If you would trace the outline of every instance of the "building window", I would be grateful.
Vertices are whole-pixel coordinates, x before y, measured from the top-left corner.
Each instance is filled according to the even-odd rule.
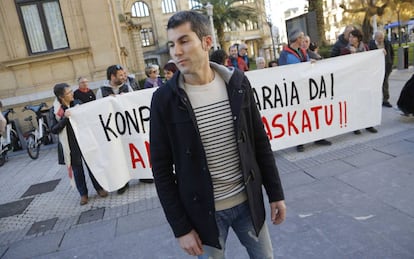
[[[177,11],[175,0],[163,0],[162,3],[162,12],[166,14],[167,13],[173,13]]]
[[[35,54],[54,51],[64,49],[69,47],[64,24],[58,0],[45,1],[37,0],[16,0],[16,4],[27,46],[30,54]]]
[[[131,9],[131,13],[132,17],[148,17],[149,15],[149,9],[147,4],[143,2],[135,2],[132,7]]]
[[[250,21],[252,20],[246,20],[246,22],[242,25],[244,26],[242,26],[245,31],[257,30],[258,28],[258,24],[255,22]]]
[[[146,68],[147,67],[152,65],[156,65],[159,66],[158,61],[158,59],[156,58],[148,58],[150,59],[145,59]]]
[[[151,28],[145,28],[141,29],[141,36],[142,46],[145,46],[143,47],[154,45],[154,37],[153,32]]]
[[[189,0],[189,9],[198,9],[202,8],[203,5],[198,1],[196,0]]]

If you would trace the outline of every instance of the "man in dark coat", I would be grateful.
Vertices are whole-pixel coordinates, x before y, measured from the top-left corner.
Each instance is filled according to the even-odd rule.
[[[168,221],[181,246],[188,254],[202,258],[224,258],[224,252],[228,231],[231,226],[252,258],[273,258],[271,240],[265,220],[264,198],[262,192],[264,185],[270,204],[271,221],[276,225],[284,221],[286,213],[283,192],[272,150],[261,120],[260,114],[256,106],[249,81],[242,71],[217,64],[209,61],[209,51],[213,44],[211,28],[208,18],[196,11],[184,11],[174,14],[168,21],[167,30],[169,51],[179,70],[167,83],[166,87],[159,88],[153,95],[151,106],[150,137],[150,148],[153,174],[158,195]]]
[[[349,25],[345,27],[343,34],[338,35],[338,39],[335,43],[331,51],[331,57],[341,56],[341,49],[346,47],[348,45],[349,41],[349,36],[350,32],[354,30],[354,26],[350,25]]]
[[[382,90],[383,94],[383,99],[382,106],[387,107],[391,108],[392,106],[388,101],[390,96],[389,93],[389,77],[392,71],[393,62],[394,58],[394,51],[392,46],[390,42],[384,38],[384,33],[380,31],[376,31],[374,35],[374,39],[369,42],[369,50],[379,49],[383,49],[385,57],[385,75],[384,77]]]

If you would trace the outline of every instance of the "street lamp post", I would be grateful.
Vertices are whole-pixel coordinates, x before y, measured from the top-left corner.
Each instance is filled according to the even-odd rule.
[[[207,11],[207,15],[209,16],[212,33],[213,41],[213,46],[214,50],[217,50],[217,44],[216,40],[214,24],[213,17],[213,6],[209,1],[206,6]]]

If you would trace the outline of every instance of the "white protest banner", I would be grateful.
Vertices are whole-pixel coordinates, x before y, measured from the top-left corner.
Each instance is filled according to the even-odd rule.
[[[263,122],[271,143],[273,151],[341,134],[355,130],[377,125],[381,123],[382,86],[385,70],[385,62],[382,50],[376,50],[317,61],[313,63],[309,62],[253,71],[246,73],[254,89],[256,102],[261,113]]]
[[[254,89],[255,100],[261,113],[265,129],[271,141],[272,149],[277,150],[313,141],[380,124],[381,120],[382,84],[384,73],[384,57],[381,50],[377,50],[318,61],[252,71],[246,73]],[[130,179],[152,178],[149,150],[149,127],[150,103],[154,89],[147,89],[130,93],[104,98],[72,108],[70,120],[83,155],[96,179],[108,191],[118,190]]]
[[[94,176],[104,189],[109,191],[113,191],[118,189],[131,179],[147,179],[152,178],[149,150],[149,128],[150,104],[153,92],[157,89],[153,88],[114,96],[110,96],[80,105],[71,109],[71,115],[70,120],[83,155]]]

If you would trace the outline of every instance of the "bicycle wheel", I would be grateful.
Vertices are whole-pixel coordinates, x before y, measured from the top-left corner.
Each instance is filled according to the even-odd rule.
[[[40,143],[36,143],[34,134],[30,134],[27,138],[27,151],[29,156],[33,159],[37,159],[39,155],[40,145]]]
[[[4,151],[4,152],[0,154],[0,166],[3,166],[4,165],[6,161],[6,157],[7,151]]]
[[[22,148],[19,137],[17,136],[16,132],[12,131],[11,132],[10,136],[11,140],[11,144],[10,142],[11,148],[10,148],[14,153],[14,151],[21,150]]]

